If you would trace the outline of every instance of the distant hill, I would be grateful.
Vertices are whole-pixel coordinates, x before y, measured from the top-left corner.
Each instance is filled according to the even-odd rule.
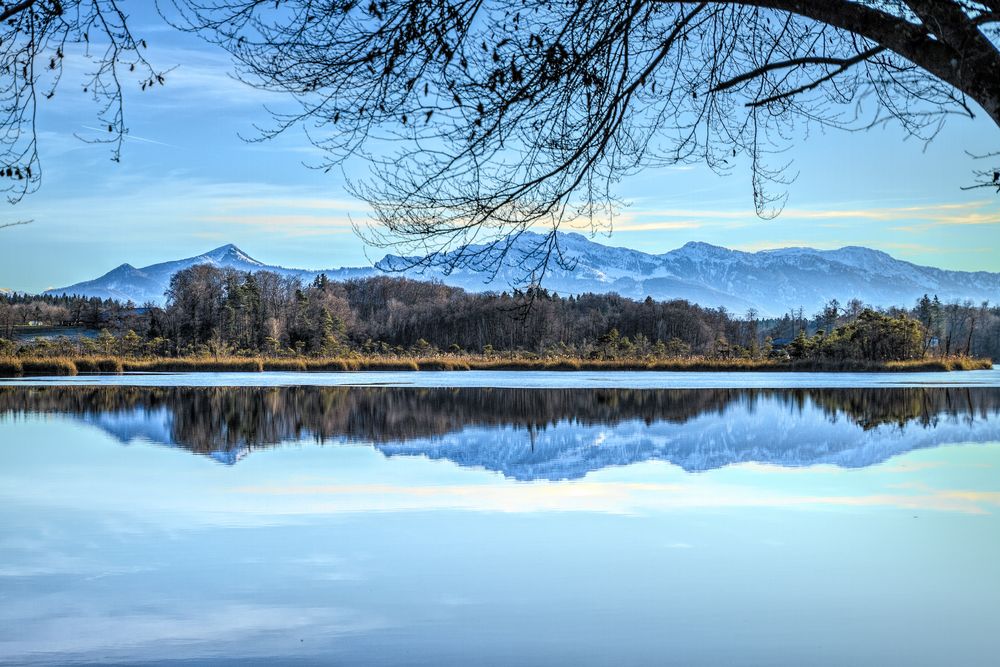
[[[722,306],[739,314],[752,307],[765,316],[776,316],[801,306],[810,315],[831,299],[848,300],[856,297],[873,306],[911,305],[923,294],[936,294],[943,300],[996,301],[1000,294],[999,273],[950,271],[911,264],[874,249],[853,246],[827,251],[801,247],[745,253],[695,241],[661,255],[631,249],[606,246],[575,233],[560,233],[559,240],[564,256],[576,264],[571,271],[552,265],[546,274],[543,286],[562,295],[613,292],[639,300],[649,296],[657,300],[684,299],[710,307]],[[335,281],[386,274],[437,281],[471,291],[503,291],[525,283],[523,259],[543,237],[527,232],[516,241],[495,277],[461,268],[447,275],[443,268],[431,267],[420,272],[409,269],[411,260],[390,254],[371,267],[306,270],[263,264],[230,244],[194,257],[138,268],[126,263],[98,278],[46,292],[50,294],[70,293],[144,303],[162,303],[171,276],[181,269],[204,263],[246,271],[268,271],[310,281],[322,272]]]
[[[310,282],[321,272],[340,280],[377,274],[374,269],[335,269],[324,271],[314,271],[288,268],[265,264],[250,257],[233,244],[228,244],[194,257],[164,262],[140,268],[125,263],[97,278],[64,287],[47,290],[45,294],[76,294],[90,297],[111,298],[125,302],[130,300],[137,304],[152,303],[163,304],[170,279],[175,273],[195,265],[206,264],[248,272],[268,271]]]

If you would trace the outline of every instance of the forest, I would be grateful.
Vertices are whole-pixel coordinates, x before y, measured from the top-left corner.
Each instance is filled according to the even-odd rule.
[[[336,283],[321,275],[309,285],[268,272],[245,273],[202,264],[176,273],[171,282],[164,307],[71,296],[0,294],[0,356],[213,357],[322,358],[369,357],[405,358],[444,355],[472,355],[490,358],[568,358],[590,360],[652,359],[896,361],[959,356],[1000,359],[1000,307],[983,303],[943,303],[934,296],[925,296],[912,305],[879,310],[855,300],[843,305],[831,300],[820,312],[807,316],[800,308],[780,318],[761,318],[753,311],[737,315],[720,308],[707,308],[684,301],[637,301],[612,294],[560,296],[541,288],[500,293],[473,293],[436,283],[384,276]],[[70,327],[81,336],[59,336],[60,327]],[[38,327],[52,327],[45,336],[31,334]]]

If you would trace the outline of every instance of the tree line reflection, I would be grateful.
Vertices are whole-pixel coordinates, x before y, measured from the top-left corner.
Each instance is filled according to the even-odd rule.
[[[933,428],[941,419],[987,420],[1000,414],[1000,388],[767,389],[687,389],[663,390],[621,389],[587,390],[565,389],[342,387],[43,387],[36,388],[0,387],[0,414],[60,414],[84,418],[103,417],[105,426],[116,423],[115,417],[131,416],[129,423],[159,414],[169,435],[169,443],[199,453],[266,447],[293,440],[346,440],[380,443],[395,443],[440,436],[472,428],[524,430],[527,436],[562,425],[611,426],[628,422],[684,424],[699,417],[715,415],[722,419],[736,407],[751,413],[763,402],[776,402],[789,412],[816,411],[830,421],[847,420],[863,431],[885,426]]]

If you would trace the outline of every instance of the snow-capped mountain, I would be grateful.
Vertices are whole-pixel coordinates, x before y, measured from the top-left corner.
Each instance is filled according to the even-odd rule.
[[[829,251],[798,247],[746,253],[694,241],[664,254],[652,254],[633,249],[605,246],[577,233],[559,233],[558,240],[562,256],[573,266],[569,269],[550,263],[543,285],[561,295],[615,292],[637,300],[649,296],[659,300],[684,299],[710,307],[722,306],[739,313],[754,307],[763,316],[775,316],[800,307],[813,314],[832,298],[845,302],[855,297],[875,306],[910,305],[923,294],[937,295],[943,300],[996,301],[1000,294],[1000,273],[950,271],[917,265],[894,258],[883,252],[858,246]],[[433,280],[472,291],[503,291],[524,284],[532,278],[525,273],[532,254],[545,237],[526,232],[513,243],[495,274],[460,266],[449,272],[443,268],[460,253],[465,256],[491,253],[481,246],[468,246],[441,257],[435,265],[419,270],[411,268],[415,259],[388,255],[372,267],[307,270],[268,265],[252,258],[233,245],[226,245],[199,256],[137,268],[126,263],[97,279],[48,291],[116,299],[124,301],[162,303],[171,276],[181,269],[204,263],[246,271],[269,271],[310,281],[322,272],[335,281],[381,274],[402,275],[416,279]]]
[[[165,293],[174,274],[184,269],[197,265],[206,264],[248,272],[268,271],[297,278],[304,281],[311,281],[321,272],[341,280],[351,277],[364,277],[375,273],[374,269],[335,269],[324,271],[313,271],[268,265],[252,258],[233,244],[228,244],[197,256],[179,260],[169,261],[139,268],[126,263],[95,279],[60,288],[48,289],[45,294],[76,294],[90,297],[111,298],[124,302],[164,304]]]

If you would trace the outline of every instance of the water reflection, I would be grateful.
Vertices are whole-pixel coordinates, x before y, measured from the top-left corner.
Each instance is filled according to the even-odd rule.
[[[1000,389],[600,391],[379,388],[18,388],[0,392],[0,665],[132,664],[153,665],[377,665],[562,664],[803,665],[993,665],[1000,650],[996,629],[1000,548]],[[964,442],[993,442],[982,446],[936,446]],[[119,441],[170,444],[122,447]],[[333,445],[292,447],[301,441]]]
[[[354,387],[53,387],[0,387],[0,415],[64,414],[102,429],[124,443],[143,441],[179,447],[232,465],[252,451],[289,442],[367,442],[387,456],[419,455],[497,471],[517,480],[580,478],[600,468],[663,459],[690,471],[708,470],[743,461],[802,467],[821,463],[863,468],[905,451],[951,443],[1000,441],[1000,388],[965,388],[616,390]]]

